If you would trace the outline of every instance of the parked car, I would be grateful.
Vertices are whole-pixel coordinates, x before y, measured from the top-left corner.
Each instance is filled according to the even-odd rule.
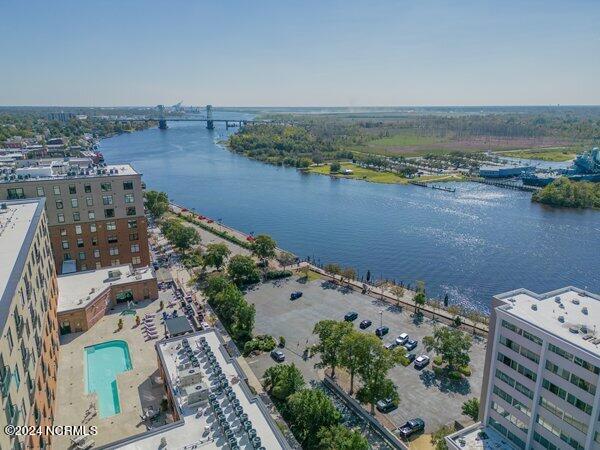
[[[278,362],[284,362],[285,360],[285,355],[282,351],[278,350],[274,349],[276,350],[272,350],[270,354],[273,359]]]
[[[396,343],[397,341],[398,345],[403,345],[409,340],[409,336],[407,333],[403,333],[396,338]]]
[[[404,356],[409,360],[409,363],[411,363],[416,359],[416,355],[413,353],[409,353]]]
[[[423,368],[429,364],[430,360],[429,356],[425,355],[421,355],[415,359],[414,366],[415,368],[419,369]]]
[[[398,344],[394,341],[387,343],[383,346],[387,349],[390,350],[398,346]]]
[[[361,321],[359,326],[361,329],[365,329],[369,327],[372,323],[371,320],[366,319],[362,321]]]
[[[350,322],[353,321],[358,317],[358,313],[353,311],[346,313],[343,320],[348,321]]]
[[[405,439],[416,433],[424,431],[424,425],[425,427],[424,421],[420,418],[416,418],[408,421],[398,429],[398,433],[399,433],[401,437]]]
[[[382,337],[386,335],[389,331],[389,328],[386,326],[381,326],[383,327],[378,327],[375,332],[376,335],[381,338]]]
[[[295,291],[291,293],[290,298],[291,300],[295,300],[301,297],[302,297],[303,293],[300,291]]]
[[[377,410],[383,413],[387,413],[397,408],[398,406],[397,402],[395,401],[391,398],[385,398],[387,399],[379,400],[376,404],[376,406]]]
[[[415,349],[417,347],[418,343],[418,341],[409,339],[404,345],[407,351],[411,351]]]

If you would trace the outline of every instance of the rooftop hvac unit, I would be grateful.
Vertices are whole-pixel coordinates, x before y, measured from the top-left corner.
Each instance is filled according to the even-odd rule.
[[[588,309],[585,305],[582,309],[582,313],[585,315],[588,315]]]
[[[558,303],[562,302],[561,301],[561,297],[560,296],[556,296],[555,298],[555,302]]]
[[[562,323],[566,322],[565,321],[565,319],[563,315],[559,315],[558,317],[558,321]]]
[[[573,304],[577,305],[581,304],[580,303],[579,299],[575,298],[573,298],[572,301]]]
[[[536,304],[532,304],[531,307],[531,308],[533,311],[537,311],[538,309],[537,305]]]

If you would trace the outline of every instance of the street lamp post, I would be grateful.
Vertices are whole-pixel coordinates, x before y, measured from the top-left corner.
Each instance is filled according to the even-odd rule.
[[[383,327],[382,320],[383,314],[383,310],[380,310],[380,327]]]

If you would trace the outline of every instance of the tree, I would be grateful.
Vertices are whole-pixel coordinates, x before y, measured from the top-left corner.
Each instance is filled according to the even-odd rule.
[[[350,280],[352,280],[356,278],[356,272],[353,268],[349,267],[347,267],[343,269],[341,274],[343,279],[345,277],[349,285]]]
[[[341,170],[341,166],[339,162],[335,161],[337,162],[332,162],[330,165],[330,173],[337,173]]]
[[[448,448],[445,440],[445,436],[453,433],[454,429],[447,425],[442,427],[432,434],[430,440],[431,444],[434,445],[435,450],[448,450]]]
[[[368,450],[370,447],[365,437],[363,437],[359,431],[349,429],[342,425],[335,425],[333,426],[321,428],[317,434],[318,450]]]
[[[326,394],[320,390],[314,389],[302,389],[289,397],[287,403],[285,410],[285,415],[291,425],[291,429],[303,448],[314,448],[317,443],[317,433],[324,427],[330,427],[338,424],[341,418],[341,414],[334,405],[330,398]]]
[[[206,250],[204,257],[204,265],[214,267],[218,270],[220,270],[224,263],[231,253],[230,249],[226,244],[222,243],[211,243],[207,245]]]
[[[470,336],[457,329],[442,326],[442,327],[435,327],[433,336],[427,336],[423,339],[423,343],[428,351],[434,350],[437,355],[441,357],[443,362],[445,362],[450,370],[454,370],[460,367],[468,366],[470,359],[469,353],[472,342]]]
[[[316,323],[313,330],[313,334],[317,334],[319,338],[319,342],[314,347],[314,351],[320,353],[321,359],[319,366],[327,366],[331,367],[331,377],[335,378],[335,369],[340,363],[344,350],[340,345],[343,339],[352,332],[353,328],[351,323],[347,322],[341,322],[333,320],[323,320]]]
[[[474,397],[466,401],[462,405],[462,413],[467,416],[471,418],[473,421],[477,421],[479,416],[479,408],[480,406],[478,398]]]
[[[364,364],[359,367],[358,372],[362,381],[362,386],[357,393],[357,398],[363,403],[370,403],[371,407],[371,414],[374,414],[374,408],[377,401],[389,398],[398,403],[399,399],[394,383],[387,376],[390,369],[400,362],[405,353],[405,349],[401,346],[391,350],[386,349],[380,339],[368,341],[370,344],[369,357]]]
[[[251,244],[251,248],[252,254],[261,260],[269,259],[275,257],[275,250],[277,246],[275,240],[271,237],[267,235],[262,234],[257,236]]]
[[[241,342],[246,342],[252,338],[252,332],[254,325],[256,310],[254,304],[249,304],[244,298],[243,301],[239,303],[235,313],[234,321],[231,327],[231,334],[234,340]]]
[[[358,370],[369,363],[372,347],[377,345],[380,340],[375,335],[362,333],[356,330],[352,330],[349,334],[343,337],[340,344],[342,351],[340,365],[346,369],[350,375],[350,394],[354,394],[354,384],[355,376]]]
[[[185,252],[188,249],[192,246],[200,243],[200,236],[195,229],[184,225],[179,220],[171,219],[162,223],[161,229],[166,238],[174,245]]]
[[[275,399],[280,402],[285,402],[288,398],[290,396],[294,394],[304,387],[305,383],[301,371],[293,364],[287,365],[278,365],[269,367],[265,372],[263,376],[263,383],[269,394]]]
[[[339,265],[335,263],[329,263],[324,266],[324,270],[329,273],[334,275],[338,275],[341,273],[341,269]]]
[[[415,313],[419,313],[419,308],[425,304],[426,300],[425,288],[424,283],[423,281],[417,281],[417,285],[416,292],[413,298],[413,300],[415,304]]]
[[[225,277],[221,275],[213,274],[215,275],[209,276],[205,288],[204,286],[204,291],[209,301],[213,299],[218,293],[222,291],[228,286],[232,284],[230,280]]]
[[[403,286],[395,285],[391,288],[392,295],[393,293],[396,297],[397,303],[397,307],[398,305],[399,307],[401,298],[404,296],[405,289]]]
[[[232,282],[238,286],[242,286],[258,282],[260,278],[260,274],[254,261],[251,257],[243,255],[235,255],[230,260],[227,269],[228,275]]]
[[[154,190],[150,190],[145,192],[146,207],[154,217],[159,218],[168,210],[169,206],[169,202],[167,194],[164,192],[159,192]]]

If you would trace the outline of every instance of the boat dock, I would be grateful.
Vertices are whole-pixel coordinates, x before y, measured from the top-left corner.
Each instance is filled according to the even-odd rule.
[[[457,190],[454,188],[448,187],[435,185],[417,181],[410,181],[409,183],[417,186],[439,190],[447,192],[451,192],[453,193]]]
[[[507,189],[523,191],[531,192],[535,192],[539,190],[539,188],[534,186],[530,186],[524,185],[518,180],[512,179],[500,181],[498,180],[492,180],[483,178],[479,178],[475,177],[470,179],[470,181],[477,182],[483,184],[490,185]]]

